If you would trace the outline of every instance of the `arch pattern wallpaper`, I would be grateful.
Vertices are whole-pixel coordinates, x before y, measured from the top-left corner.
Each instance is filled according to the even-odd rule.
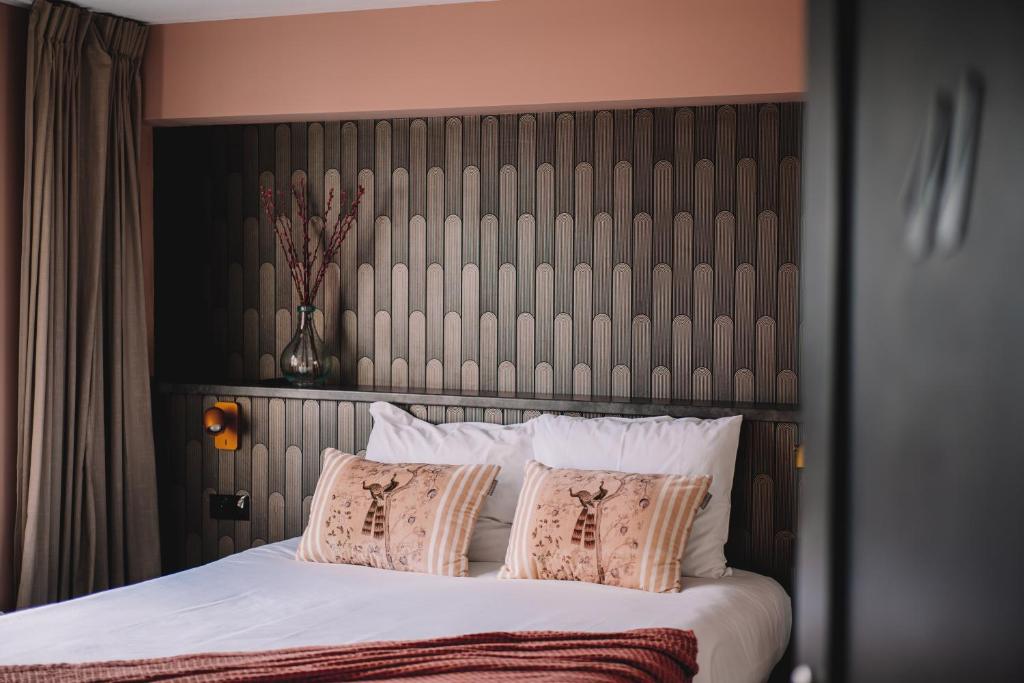
[[[783,403],[797,402],[800,163],[800,103],[195,127],[156,130],[157,375],[162,379],[255,380],[279,377],[278,357],[292,335],[297,301],[271,226],[259,209],[260,186],[286,191],[293,182],[308,182],[314,211],[320,209],[328,192],[366,190],[357,226],[328,270],[315,318],[331,354],[331,382],[344,385],[518,392],[524,394]]]

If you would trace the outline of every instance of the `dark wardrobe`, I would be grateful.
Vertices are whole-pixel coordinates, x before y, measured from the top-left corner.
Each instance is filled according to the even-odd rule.
[[[1024,603],[1024,444],[1024,9],[1020,0],[825,0],[809,3],[809,89],[805,127],[805,196],[801,402],[807,466],[804,471],[797,584],[794,681],[1011,681],[1024,679],[1021,655]]]

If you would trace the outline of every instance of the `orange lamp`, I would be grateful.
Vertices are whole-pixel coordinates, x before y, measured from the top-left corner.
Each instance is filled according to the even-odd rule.
[[[238,421],[239,412],[237,403],[231,402],[216,402],[214,406],[206,410],[203,415],[203,427],[205,432],[214,437],[214,446],[220,450],[238,450]]]

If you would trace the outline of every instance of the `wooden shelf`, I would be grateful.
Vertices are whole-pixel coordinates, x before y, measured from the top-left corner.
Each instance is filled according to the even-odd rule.
[[[198,383],[160,382],[157,390],[163,393],[201,394],[222,397],[237,396],[366,402],[383,401],[394,403],[568,412],[601,413],[637,416],[669,415],[675,417],[713,418],[742,415],[749,420],[779,422],[799,422],[799,409],[797,405],[668,400],[606,397],[580,398],[568,396],[497,392],[426,389],[400,390],[376,387],[326,385],[311,387],[295,387],[282,380],[252,383]]]

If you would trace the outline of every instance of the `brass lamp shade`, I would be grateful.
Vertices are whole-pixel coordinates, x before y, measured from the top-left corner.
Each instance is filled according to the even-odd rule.
[[[238,450],[238,404],[231,402],[217,402],[214,406],[206,410],[203,414],[203,428],[206,433],[214,437],[214,446],[220,450]]]
[[[211,407],[204,412],[203,417],[203,427],[205,432],[211,435],[216,435],[224,430],[227,417],[225,413],[221,408],[215,407]]]

